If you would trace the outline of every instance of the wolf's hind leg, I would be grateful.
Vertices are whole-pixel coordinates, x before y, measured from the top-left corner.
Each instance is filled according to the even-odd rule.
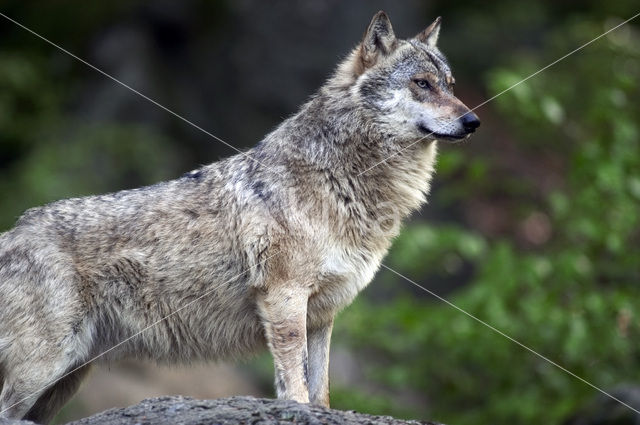
[[[28,394],[20,390],[22,386],[20,382],[13,382],[10,378],[6,378],[3,384],[2,392],[0,392],[0,418],[22,419],[35,401],[35,397],[28,397]]]
[[[61,407],[62,399],[67,400],[72,386],[75,393],[79,380],[73,387],[73,378],[68,385],[65,378],[63,388],[58,387],[57,380],[63,376],[68,369],[56,367],[52,370],[50,365],[38,364],[32,364],[12,370],[10,375],[6,377],[0,397],[0,417],[16,419],[26,419],[28,414],[30,419],[40,422],[39,415],[45,417],[55,415],[54,406]],[[45,394],[51,396],[51,400],[44,400]],[[63,394],[57,394],[58,389],[64,389]],[[38,402],[42,399],[44,404]]]
[[[43,424],[50,422],[63,406],[69,401],[79,388],[82,381],[86,376],[91,366],[87,365],[77,370],[72,372],[58,381],[43,394],[39,398],[37,402],[33,405],[24,418],[24,419]]]
[[[17,340],[4,355],[3,373],[5,379],[0,397],[0,417],[6,417],[16,419],[22,419],[34,408],[34,414],[50,415],[55,413],[48,413],[50,409],[47,404],[34,406],[45,393],[53,395],[51,406],[60,404],[59,399],[67,399],[69,395],[58,395],[56,391],[60,389],[57,381],[61,379],[77,365],[82,364],[83,356],[75,338],[66,338],[51,340],[40,337],[24,337]],[[65,380],[64,389],[69,393],[73,379]],[[74,335],[71,330],[65,335]]]

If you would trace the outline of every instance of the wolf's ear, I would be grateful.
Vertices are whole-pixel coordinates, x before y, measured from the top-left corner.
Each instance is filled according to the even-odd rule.
[[[428,26],[425,30],[419,33],[415,38],[421,42],[426,44],[430,47],[435,47],[437,43],[441,25],[441,17],[437,17],[432,24]]]
[[[397,41],[389,18],[385,12],[379,11],[372,19],[363,37],[360,50],[360,58],[365,69],[374,65],[377,61],[379,54],[387,55],[393,51],[397,45]]]

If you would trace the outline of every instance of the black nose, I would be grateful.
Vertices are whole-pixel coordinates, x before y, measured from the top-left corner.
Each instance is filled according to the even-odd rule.
[[[480,121],[477,115],[471,111],[463,115],[461,119],[462,120],[462,124],[466,133],[471,133],[475,131],[480,125]]]

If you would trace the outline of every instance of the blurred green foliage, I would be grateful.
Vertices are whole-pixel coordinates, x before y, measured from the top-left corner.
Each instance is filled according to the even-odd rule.
[[[156,182],[175,176],[178,172],[178,150],[164,137],[148,126],[95,121],[87,123],[79,119],[73,119],[63,113],[65,99],[63,92],[70,89],[64,81],[56,85],[51,84],[46,64],[41,56],[27,57],[22,53],[6,51],[0,56],[0,127],[3,131],[0,146],[0,211],[0,229],[6,229],[12,226],[18,216],[27,208],[67,197],[88,195]]]
[[[417,223],[409,225],[393,246],[386,264],[421,282],[428,276],[447,275],[462,264],[473,269],[471,283],[450,295],[450,302],[603,389],[610,389],[624,383],[640,383],[640,331],[638,286],[640,279],[640,36],[636,30],[626,26],[495,100],[501,126],[517,139],[517,155],[555,164],[560,181],[541,190],[541,181],[500,177],[503,157],[485,149],[469,161],[456,148],[443,151],[439,173],[446,180],[434,197],[463,205],[476,187],[512,199],[518,206],[513,214],[522,218],[541,217],[549,235],[533,244],[520,243],[517,238],[482,234],[456,224],[432,225]],[[378,302],[361,298],[338,318],[338,333],[373,361],[367,363],[367,378],[382,385],[390,396],[399,391],[415,390],[423,398],[419,416],[459,425],[484,423],[517,424],[558,424],[597,394],[596,390],[452,307],[414,291],[391,301]],[[603,22],[582,20],[550,32],[539,55],[514,56],[508,65],[489,71],[487,79],[490,93],[499,93],[581,43],[604,32]],[[388,409],[374,402],[366,410],[382,413],[403,413],[401,404]],[[386,271],[380,279],[399,287],[413,285]],[[334,399],[337,406],[347,408],[353,402],[349,394]],[[415,411],[415,403],[404,406]]]

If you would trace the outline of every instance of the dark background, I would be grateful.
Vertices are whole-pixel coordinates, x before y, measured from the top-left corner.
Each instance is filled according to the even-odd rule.
[[[640,270],[640,168],[639,125],[640,38],[637,19],[477,110],[484,124],[468,144],[442,147],[430,203],[409,222],[385,263],[587,380],[640,408],[639,290]],[[3,1],[2,12],[240,149],[252,146],[310,96],[330,74],[337,63],[356,45],[373,14],[381,8],[389,13],[397,36],[410,38],[441,14],[444,19],[439,44],[455,71],[457,95],[471,108],[640,11],[635,1],[443,2],[403,1],[127,1],[94,2],[66,1]],[[601,400],[597,391],[389,272],[381,272],[358,300],[338,317],[332,360],[332,401],[335,407],[461,424],[597,423],[602,414],[631,425],[636,418],[629,409]],[[8,21],[0,17],[0,230],[9,229],[24,209],[65,197],[94,194],[152,184],[236,152]],[[272,395],[269,357],[264,356],[241,366],[222,365],[172,370],[130,363],[99,370],[62,415],[62,421],[157,394],[178,393],[210,398],[233,394]]]

